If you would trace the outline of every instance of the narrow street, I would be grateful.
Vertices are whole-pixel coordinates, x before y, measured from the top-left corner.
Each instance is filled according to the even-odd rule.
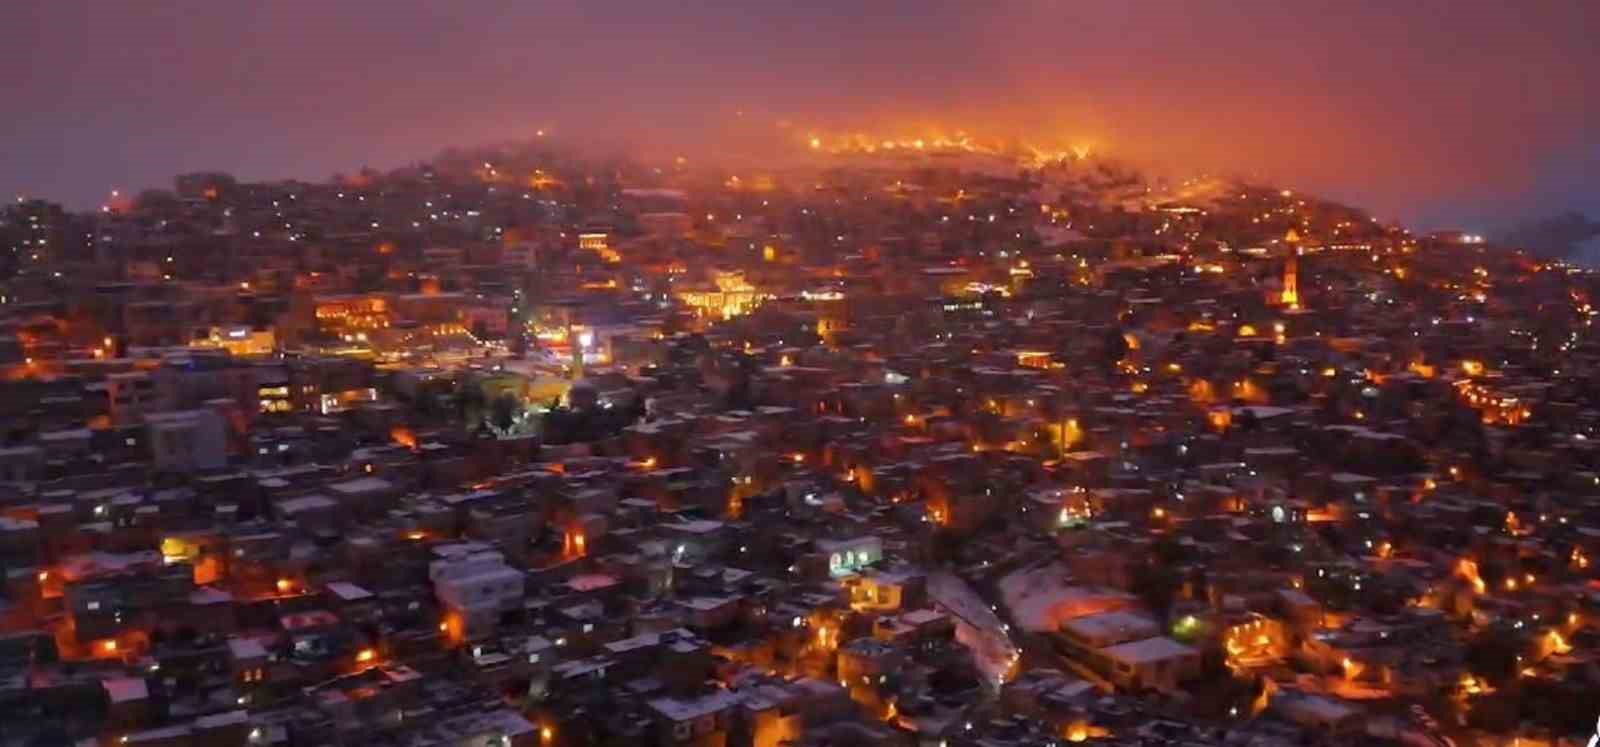
[[[986,682],[995,687],[1009,680],[1015,663],[1021,654],[1020,648],[1014,643],[1007,629],[1009,625],[1001,619],[979,593],[959,577],[947,571],[930,573],[928,580],[928,591],[933,600],[953,615],[957,623],[957,639],[972,650],[978,667],[985,677]]]

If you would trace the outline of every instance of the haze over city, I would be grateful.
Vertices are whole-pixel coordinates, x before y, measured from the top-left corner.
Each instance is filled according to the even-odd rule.
[[[163,184],[176,172],[214,167],[254,178],[316,178],[366,165],[388,168],[428,157],[442,148],[529,137],[541,127],[573,140],[718,154],[730,135],[773,132],[780,121],[835,130],[971,132],[1056,143],[1091,142],[1109,154],[1174,170],[1261,177],[1357,203],[1421,227],[1485,228],[1571,209],[1594,210],[1600,162],[1596,4],[1579,0],[1510,4],[1471,1],[1278,3],[854,2],[784,3],[386,2],[380,13],[363,3],[99,2],[22,0],[0,9],[0,57],[8,70],[8,125],[0,140],[0,193],[37,196],[92,208],[113,186],[129,190]]]

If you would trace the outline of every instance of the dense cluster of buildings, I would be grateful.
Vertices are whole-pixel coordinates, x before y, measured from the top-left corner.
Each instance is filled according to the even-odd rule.
[[[1593,728],[1600,682],[1600,397],[1591,274],[1457,234],[1416,236],[1350,208],[1290,192],[1214,179],[1164,185],[1083,153],[1025,159],[934,141],[845,149],[813,140],[801,164],[758,175],[696,164],[587,161],[549,146],[452,153],[417,167],[310,182],[241,183],[224,174],[195,174],[83,215],[25,199],[0,210],[0,745],[530,747],[589,745],[1010,747],[1023,745],[1582,744]]]

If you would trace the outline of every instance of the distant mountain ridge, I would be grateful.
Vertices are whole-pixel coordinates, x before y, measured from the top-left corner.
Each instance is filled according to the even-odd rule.
[[[1600,263],[1600,244],[1595,241],[1600,235],[1600,223],[1576,211],[1568,211],[1555,215],[1518,224],[1494,238],[1496,243],[1526,249],[1530,254],[1545,259],[1568,259],[1588,264]]]

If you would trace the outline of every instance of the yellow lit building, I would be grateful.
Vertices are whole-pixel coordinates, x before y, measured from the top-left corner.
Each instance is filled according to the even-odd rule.
[[[196,347],[217,348],[227,350],[232,356],[251,356],[271,354],[276,349],[276,336],[272,329],[255,329],[243,325],[227,327],[212,327],[204,337],[196,340],[191,344]]]
[[[1048,351],[1024,350],[1017,352],[1017,361],[1019,366],[1037,369],[1048,369],[1052,367],[1054,362],[1053,354]]]
[[[719,272],[714,279],[712,287],[680,291],[677,295],[679,301],[696,309],[700,316],[727,319],[742,315],[752,310],[762,299],[756,288],[747,281],[741,272]]]
[[[325,333],[341,337],[355,332],[387,328],[390,324],[390,304],[385,297],[377,295],[340,295],[317,298],[314,314],[318,328]]]
[[[1233,669],[1267,666],[1282,661],[1290,652],[1290,636],[1280,621],[1261,616],[1251,616],[1251,618],[1227,627],[1221,636],[1228,666]]]
[[[580,250],[596,252],[606,263],[616,263],[621,261],[620,255],[609,246],[609,234],[602,232],[579,233],[579,246]]]

